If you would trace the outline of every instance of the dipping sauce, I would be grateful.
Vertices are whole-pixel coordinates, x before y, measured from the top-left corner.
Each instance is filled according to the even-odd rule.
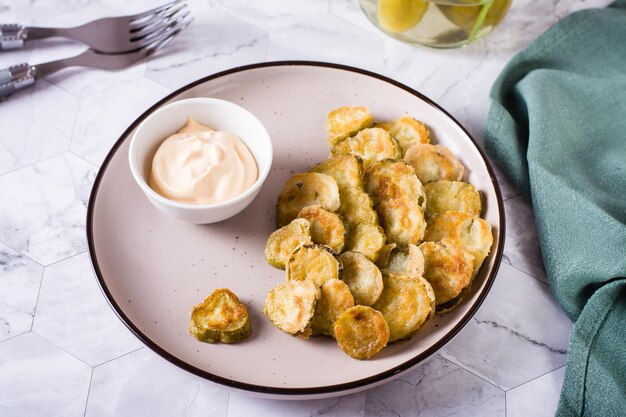
[[[212,204],[232,199],[246,190],[258,179],[258,168],[254,158],[244,143],[232,133],[216,131],[189,118],[185,126],[176,133],[164,140],[156,152],[153,159],[148,183],[152,189],[164,197],[177,202],[193,204]]]

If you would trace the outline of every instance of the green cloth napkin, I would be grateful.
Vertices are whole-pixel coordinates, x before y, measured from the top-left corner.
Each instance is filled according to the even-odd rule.
[[[493,101],[485,128],[485,147],[492,159],[503,168],[514,183],[532,203],[547,275],[555,297],[574,323],[569,345],[564,384],[556,416],[626,416],[626,0],[619,0],[605,9],[591,9],[577,12],[560,21],[510,62],[496,81],[491,92]]]

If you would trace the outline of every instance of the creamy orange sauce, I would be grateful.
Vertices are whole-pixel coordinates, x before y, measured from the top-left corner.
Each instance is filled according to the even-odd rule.
[[[258,179],[258,168],[254,158],[244,143],[232,133],[216,131],[189,118],[185,126],[176,133],[165,139],[158,149],[153,159],[149,180],[150,187],[162,196],[174,201],[192,204],[212,204],[231,199],[244,192]]]

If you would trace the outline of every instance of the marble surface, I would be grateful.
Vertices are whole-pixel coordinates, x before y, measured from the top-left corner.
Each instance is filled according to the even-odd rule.
[[[484,40],[460,50],[433,50],[406,45],[381,34],[367,21],[354,0],[263,1],[237,0],[188,0],[196,21],[160,54],[127,70],[112,72],[77,68],[55,74],[0,104],[0,416],[149,416],[156,415],[233,417],[246,416],[529,416],[553,416],[562,382],[571,324],[551,295],[543,267],[531,208],[500,172],[507,219],[505,258],[491,293],[473,319],[449,345],[421,366],[393,381],[363,392],[333,399],[290,402],[258,399],[232,392],[176,368],[142,345],[118,320],[100,293],[86,254],[85,217],[89,194],[96,172],[113,142],[131,121],[156,100],[192,80],[230,67],[271,60],[304,59],[336,62],[375,71],[405,83],[438,102],[454,115],[480,141],[489,104],[488,91],[495,77],[512,56],[557,21],[577,9],[608,5],[608,0],[566,0],[547,2],[516,0],[501,27]],[[72,25],[102,16],[136,12],[155,5],[154,1],[40,0],[34,1],[0,0],[0,21],[44,25]],[[83,48],[79,43],[47,39],[15,52],[0,53],[0,68],[24,61],[37,63],[75,54]]]

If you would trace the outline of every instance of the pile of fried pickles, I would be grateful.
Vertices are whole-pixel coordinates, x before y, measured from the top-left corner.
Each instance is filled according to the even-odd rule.
[[[263,313],[282,331],[305,338],[311,335],[332,336],[344,352],[355,359],[369,359],[390,342],[409,339],[436,313],[451,311],[469,291],[474,277],[491,249],[493,237],[490,225],[480,217],[482,209],[481,195],[473,185],[462,181],[465,167],[447,147],[432,142],[426,125],[407,115],[392,121],[375,122],[369,110],[363,107],[342,107],[328,113],[327,128],[330,157],[307,171],[293,175],[279,193],[276,209],[277,230],[270,235],[265,250],[267,262],[277,268],[286,269],[286,279],[268,292]]]

